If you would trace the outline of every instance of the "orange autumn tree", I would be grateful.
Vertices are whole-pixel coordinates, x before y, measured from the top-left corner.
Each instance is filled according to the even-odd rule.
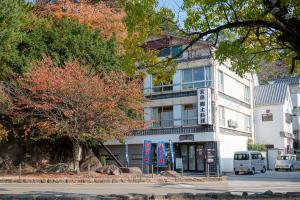
[[[50,59],[45,59],[37,63],[36,69],[12,82],[6,87],[7,92],[13,97],[13,108],[10,115],[20,120],[24,126],[25,132],[32,138],[39,139],[53,137],[67,137],[73,142],[73,157],[75,170],[79,170],[79,150],[81,141],[91,140],[104,141],[110,139],[121,139],[132,130],[143,127],[143,123],[138,116],[142,111],[142,104],[143,97],[140,79],[129,79],[122,73],[113,73],[100,78],[98,75],[92,75],[82,67],[75,63],[67,63],[62,68],[54,67]]]
[[[49,1],[39,0],[36,9],[36,14],[39,16],[49,17],[50,16],[56,19],[61,19],[65,17],[77,20],[81,23],[87,25],[93,29],[97,29],[101,30],[101,34],[107,39],[109,39],[115,34],[118,41],[123,42],[127,35],[125,24],[123,22],[125,16],[125,12],[120,8],[110,6],[100,1],[98,2],[90,0],[82,0],[78,3],[75,3],[74,0],[58,0],[53,3],[47,3]]]

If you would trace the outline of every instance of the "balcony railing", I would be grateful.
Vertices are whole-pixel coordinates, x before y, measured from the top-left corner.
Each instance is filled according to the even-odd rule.
[[[294,134],[282,131],[280,131],[280,136],[283,137],[295,139],[296,138]]]
[[[196,125],[198,126],[185,127],[181,127],[163,128],[154,128],[143,130],[136,130],[131,133],[135,136],[144,135],[155,135],[174,134],[181,134],[194,133],[209,132],[213,132],[214,130],[213,126],[211,125]]]

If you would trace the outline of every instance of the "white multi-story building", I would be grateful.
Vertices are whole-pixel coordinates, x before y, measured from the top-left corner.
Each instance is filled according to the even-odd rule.
[[[232,171],[234,151],[240,151],[247,150],[247,143],[248,139],[253,137],[253,106],[252,91],[253,85],[251,76],[247,75],[240,77],[233,72],[227,64],[219,64],[214,58],[214,54],[215,48],[207,42],[199,41],[192,46],[179,57],[175,59],[177,63],[176,73],[173,76],[172,81],[168,84],[161,85],[154,82],[154,78],[150,73],[146,78],[144,84],[144,93],[149,100],[144,105],[144,118],[149,127],[145,130],[135,131],[133,135],[125,138],[128,145],[129,159],[129,166],[141,166],[142,160],[143,140],[152,140],[154,144],[158,141],[163,141],[167,143],[171,140],[174,145],[175,158],[182,158],[183,164],[183,169],[187,171],[206,172],[208,169],[206,153],[208,149],[212,149],[214,153],[213,163],[209,164],[209,171],[214,173]],[[170,35],[165,35],[153,38],[147,43],[148,47],[159,50],[162,58],[177,55],[188,43],[187,39]],[[114,142],[108,143],[110,149],[117,157],[121,162],[125,163],[125,149],[124,145]],[[106,156],[104,152],[100,150],[100,156]],[[202,92],[206,94],[202,96]]]
[[[293,134],[292,115],[292,108],[293,110],[292,102],[288,85],[284,83],[280,83],[278,84],[274,84],[258,86],[254,87],[254,111],[255,143],[265,145],[269,148],[277,149],[282,151],[284,153],[292,153],[293,145],[293,140],[295,139],[295,135]]]
[[[300,138],[300,77],[287,77],[285,78],[281,78],[270,81],[270,84],[284,83],[290,86],[289,87],[293,108],[293,132],[296,136],[295,145],[296,143],[295,148],[300,148],[299,142]]]

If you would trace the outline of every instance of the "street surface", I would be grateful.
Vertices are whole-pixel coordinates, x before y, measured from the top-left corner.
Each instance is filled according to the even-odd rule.
[[[161,194],[185,192],[190,193],[224,192],[228,192],[229,191],[236,194],[240,194],[245,191],[251,194],[252,193],[263,192],[271,189],[274,192],[300,192],[300,171],[297,172],[268,172],[264,174],[257,173],[253,176],[249,175],[229,175],[227,181],[217,182],[182,184],[114,184],[21,184],[16,183],[10,184],[0,184],[0,194],[30,194],[34,193],[53,194],[126,194],[130,193],[151,194]]]

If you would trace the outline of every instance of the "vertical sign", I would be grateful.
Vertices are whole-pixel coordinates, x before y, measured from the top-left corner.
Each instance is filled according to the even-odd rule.
[[[174,156],[173,145],[172,140],[169,140],[170,154],[171,168],[173,171],[174,169]]]
[[[198,124],[212,124],[212,119],[211,100],[211,89],[209,88],[199,88],[198,90],[197,88],[198,106]]]
[[[161,141],[157,142],[157,166],[160,167],[165,167],[166,165],[166,156],[165,147],[165,143]]]
[[[143,164],[150,165],[151,165],[151,155],[152,145],[152,141],[150,140],[144,140],[143,151]]]

